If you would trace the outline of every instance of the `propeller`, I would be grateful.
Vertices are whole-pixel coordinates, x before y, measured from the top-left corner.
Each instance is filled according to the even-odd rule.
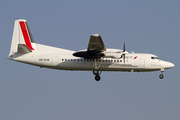
[[[126,51],[125,47],[125,43],[124,41],[123,52],[122,56],[124,60],[124,65],[125,63],[125,51]]]

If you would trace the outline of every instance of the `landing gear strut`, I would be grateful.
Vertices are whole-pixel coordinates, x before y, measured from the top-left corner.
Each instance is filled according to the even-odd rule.
[[[159,76],[160,79],[163,79],[164,78],[163,71],[164,73],[164,69],[161,69],[161,74]]]

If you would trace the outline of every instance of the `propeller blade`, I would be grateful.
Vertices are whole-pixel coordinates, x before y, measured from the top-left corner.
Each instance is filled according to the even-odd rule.
[[[125,43],[124,41],[123,52],[127,51],[126,50],[125,47]],[[125,52],[123,55],[124,61],[124,65],[125,63]]]
[[[125,46],[125,41],[124,43],[123,52],[125,52],[126,51]]]

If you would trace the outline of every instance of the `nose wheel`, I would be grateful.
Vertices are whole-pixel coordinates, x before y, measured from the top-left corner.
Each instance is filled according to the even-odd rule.
[[[163,71],[164,73],[164,69],[161,69],[161,74],[159,76],[160,79],[163,79],[164,78]]]
[[[161,73],[159,76],[160,79],[163,79],[164,77],[163,73],[162,75]]]

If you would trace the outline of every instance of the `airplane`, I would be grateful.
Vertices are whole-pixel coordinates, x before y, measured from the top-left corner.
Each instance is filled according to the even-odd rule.
[[[138,72],[144,72],[157,71],[161,71],[161,75],[160,73],[159,77],[161,79],[165,78],[164,77],[163,73],[165,69],[168,69],[174,67],[174,64],[166,61],[160,60],[157,56],[152,54],[138,53],[128,53],[125,48],[125,41],[124,43],[123,50],[117,49],[108,49],[106,48],[100,35],[96,34],[91,35],[87,49],[82,50],[78,51],[74,51],[60,48],[35,43],[26,20],[24,19],[15,20],[13,33],[10,51],[9,55],[7,59],[28,64],[41,67],[61,70],[69,70],[74,71],[72,70],[87,71],[92,71],[95,76],[95,80],[98,81],[101,79],[100,75],[102,71],[115,71]]]

